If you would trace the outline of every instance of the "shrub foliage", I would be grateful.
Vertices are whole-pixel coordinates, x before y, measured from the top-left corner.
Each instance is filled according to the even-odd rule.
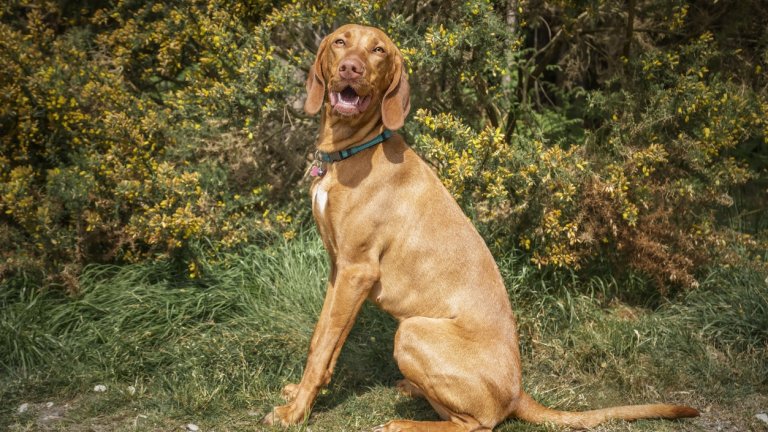
[[[660,290],[696,287],[700,269],[714,260],[734,263],[746,257],[755,265],[764,265],[768,176],[768,38],[763,25],[768,15],[758,0],[706,3],[677,0],[590,1],[470,0],[460,2],[378,1],[301,2],[249,0],[74,2],[38,0],[0,5],[0,276],[5,284],[59,284],[76,291],[78,273],[90,262],[130,262],[168,257],[181,261],[190,277],[198,277],[198,262],[206,253],[281,236],[291,239],[297,222],[307,220],[305,172],[317,122],[301,112],[304,77],[321,37],[340,23],[354,22],[379,26],[399,44],[408,64],[414,112],[403,133],[430,163],[495,248],[520,248],[539,267],[583,270],[599,262],[616,271],[635,270],[654,280]]]

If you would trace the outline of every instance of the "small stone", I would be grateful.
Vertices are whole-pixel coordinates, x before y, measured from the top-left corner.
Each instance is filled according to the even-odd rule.
[[[20,405],[18,409],[18,413],[21,414],[25,413],[29,408],[29,404],[28,403],[24,403]]]
[[[134,424],[134,428],[138,428],[139,419],[140,420],[144,420],[148,418],[148,416],[143,414],[138,414],[135,418],[133,424]]]
[[[52,402],[47,402],[46,404],[46,408],[50,408],[49,409],[53,407],[54,405],[54,403]]]
[[[133,386],[129,386],[128,385],[127,390],[130,395],[134,395],[136,392],[136,388]]]
[[[186,425],[186,430],[190,432],[197,432],[199,431],[199,427],[196,425],[192,423],[190,423]]]
[[[756,414],[755,417],[765,423],[768,424],[768,414],[764,413],[758,413],[760,414]]]
[[[106,392],[107,388],[105,385],[99,384],[100,385],[96,385],[93,390],[95,392]]]

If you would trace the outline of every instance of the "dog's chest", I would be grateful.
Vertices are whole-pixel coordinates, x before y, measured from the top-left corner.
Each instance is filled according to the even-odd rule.
[[[315,184],[312,190],[312,203],[313,211],[316,215],[320,217],[324,217],[328,202],[328,192],[324,185],[322,181]]]
[[[310,191],[311,195],[313,215],[316,222],[317,227],[327,251],[331,255],[332,259],[336,254],[337,249],[336,245],[336,241],[333,235],[331,216],[329,209],[329,204],[331,200],[330,187],[331,186],[327,179],[322,179],[313,184]]]

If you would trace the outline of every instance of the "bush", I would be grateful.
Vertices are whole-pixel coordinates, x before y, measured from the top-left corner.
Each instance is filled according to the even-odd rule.
[[[277,177],[294,184],[303,170],[300,153],[270,154],[270,141],[262,135],[276,135],[269,122],[283,114],[274,101],[286,99],[285,83],[291,76],[263,44],[263,31],[252,35],[243,21],[214,1],[208,4],[139,5],[123,2],[111,9],[85,5],[75,10],[56,3],[44,2],[12,6],[3,11],[0,33],[3,70],[0,80],[2,88],[2,151],[0,155],[0,174],[2,263],[0,273],[4,279],[27,278],[47,284],[56,283],[75,291],[77,275],[84,264],[94,262],[131,262],[160,257],[186,258],[194,277],[194,246],[204,243],[220,248],[257,240],[280,226],[289,235],[290,216],[278,210],[292,195],[270,181]]]
[[[399,45],[409,67],[414,114],[403,132],[431,163],[494,248],[521,248],[538,267],[575,270],[606,262],[616,273],[628,268],[654,279],[659,289],[696,286],[700,268],[716,259],[733,260],[733,242],[756,263],[766,245],[765,188],[768,183],[766,70],[768,44],[759,24],[767,18],[762,8],[731,1],[693,8],[685,0],[587,3],[472,0],[455,4],[365,1],[307,4],[279,1],[120,2],[113,4],[41,1],[12,2],[0,8],[0,140],[0,250],[3,285],[58,284],[77,291],[77,276],[87,262],[127,263],[159,258],[176,260],[190,277],[200,277],[198,263],[213,252],[293,234],[296,225],[308,220],[305,172],[317,121],[301,113],[304,77],[321,37],[341,23],[355,22],[382,27]]]
[[[618,274],[628,269],[650,277],[663,294],[670,288],[695,288],[704,266],[733,256],[733,242],[747,247],[750,261],[765,269],[765,219],[754,225],[741,225],[736,235],[724,217],[744,188],[766,183],[766,95],[762,71],[766,50],[764,35],[759,46],[741,54],[756,63],[753,69],[730,70],[723,66],[736,59],[724,47],[733,42],[726,34],[717,35],[695,27],[677,41],[665,36],[643,37],[628,46],[652,43],[656,46],[628,58],[629,48],[613,57],[599,52],[612,67],[582,63],[582,74],[574,74],[574,64],[549,66],[569,90],[553,87],[537,73],[536,59],[568,31],[602,35],[592,42],[601,46],[618,42],[601,33],[600,19],[623,5],[610,3],[605,9],[563,10],[562,24],[538,50],[507,59],[494,70],[491,58],[474,62],[479,50],[468,41],[458,49],[469,62],[462,63],[461,77],[448,82],[464,82],[464,75],[476,73],[489,81],[456,86],[466,94],[485,97],[450,105],[447,101],[458,100],[448,91],[433,90],[450,110],[422,109],[415,116],[414,140],[441,175],[447,187],[498,245],[509,247],[511,240],[527,252],[535,265],[578,270],[604,261]],[[440,53],[421,46],[413,56],[420,67],[429,69],[458,60],[451,49],[451,41],[467,39],[441,27],[424,37],[429,42],[436,32],[449,47]],[[651,11],[655,2],[642,2],[636,8],[661,21],[659,33],[676,32],[687,25],[688,5]],[[766,205],[765,195],[754,195],[738,204],[759,212]],[[548,20],[548,11],[531,8],[528,22]],[[465,31],[475,25],[468,12],[459,28]],[[522,34],[538,34],[540,29],[523,25]],[[600,84],[595,90],[589,74],[597,77]],[[485,24],[493,36],[499,25]],[[497,39],[515,41],[513,33]],[[582,43],[575,35],[570,49]],[[562,56],[574,61],[570,51]],[[525,90],[532,83],[537,90]]]

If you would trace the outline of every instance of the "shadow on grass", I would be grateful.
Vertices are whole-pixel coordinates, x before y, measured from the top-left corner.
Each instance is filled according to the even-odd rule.
[[[313,411],[326,411],[334,409],[352,397],[363,395],[373,388],[392,387],[402,376],[394,360],[392,353],[394,342],[394,335],[398,325],[389,315],[370,304],[366,302],[342,350],[332,379],[327,390],[322,392],[318,398]]]
[[[438,421],[440,419],[437,413],[425,399],[421,398],[405,398],[395,404],[396,419],[403,419],[419,421]]]

